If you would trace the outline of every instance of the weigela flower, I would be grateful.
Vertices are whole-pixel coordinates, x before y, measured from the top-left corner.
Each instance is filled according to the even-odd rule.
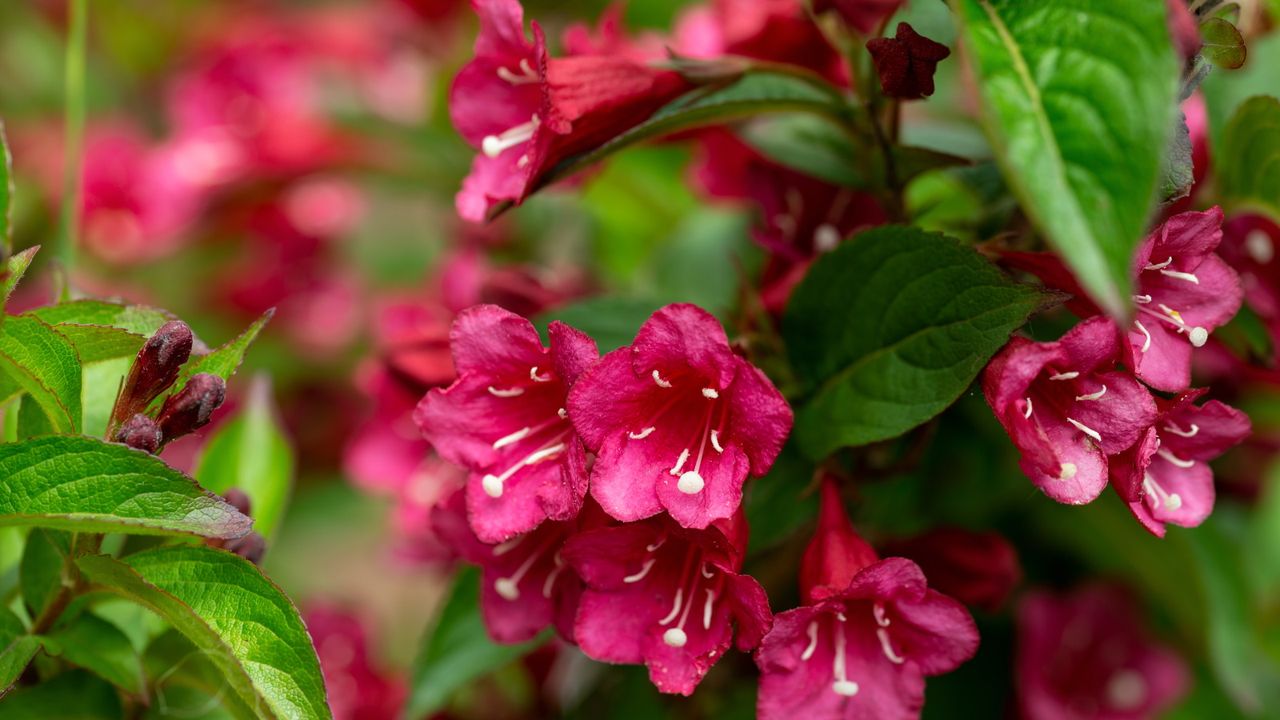
[[[938,63],[950,56],[950,50],[945,46],[918,34],[908,23],[899,23],[894,38],[874,38],[866,43],[875,65],[883,93],[887,96],[902,99],[919,99],[934,94],[934,76]]]
[[[1047,496],[1064,503],[1081,504],[1094,500],[1108,483],[1107,456],[1119,453],[1133,445],[1156,419],[1156,406],[1150,392],[1131,376],[1114,368],[1120,349],[1117,329],[1109,319],[1099,316],[1081,322],[1056,342],[1038,343],[1016,336],[990,363],[984,374],[983,389],[988,403],[1021,454],[1020,467]]]
[[[1016,550],[1004,537],[994,532],[979,532],[947,527],[932,530],[920,535],[891,543],[884,548],[887,554],[905,557],[917,563],[928,579],[931,587],[972,607],[977,607],[989,612],[995,612],[1002,606],[1021,579],[1022,573]]]
[[[587,481],[585,452],[567,417],[565,407],[569,387],[599,355],[592,339],[568,326],[554,321],[549,329],[550,349],[543,348],[535,327],[528,320],[496,306],[482,305],[461,312],[454,323],[450,338],[458,377],[447,389],[432,389],[418,406],[414,417],[428,440],[442,456],[472,470],[465,495],[471,525],[482,542],[500,542],[531,530],[546,519],[568,520],[581,508]]]
[[[436,506],[431,515],[431,522],[439,536],[462,558],[479,566],[482,571],[480,604],[488,634],[499,643],[517,643],[531,639],[547,626],[554,625],[562,637],[569,641],[574,641],[574,621],[583,585],[567,564],[564,550],[565,542],[585,525],[591,527],[598,525],[604,515],[598,511],[584,510],[582,517],[561,522],[553,521],[544,522],[533,530],[498,544],[488,544],[480,541],[464,518],[462,508],[464,501],[459,493]]]
[[[833,9],[849,25],[865,35],[872,33],[885,21],[898,10],[905,0],[814,0],[813,7],[815,13],[822,13]]]
[[[1160,401],[1161,413],[1137,444],[1111,461],[1110,471],[1113,485],[1140,523],[1155,535],[1164,537],[1166,522],[1190,528],[1199,525],[1212,512],[1215,496],[1213,473],[1207,462],[1248,437],[1251,423],[1245,413],[1213,399],[1199,406],[1193,404],[1206,390],[1194,390],[1180,395],[1172,401]]]
[[[686,530],[665,517],[584,532],[569,540],[561,554],[585,584],[576,619],[574,637],[585,654],[603,662],[647,665],[651,681],[661,692],[689,695],[730,645],[737,625],[736,647],[745,652],[753,649],[770,626],[771,615],[764,590],[753,578],[739,573],[746,542],[746,524],[740,512],[730,519],[720,520],[701,530]]]
[[[695,6],[682,13],[676,21],[673,43],[677,56],[701,59],[716,59],[729,55],[795,65],[808,68],[839,84],[847,84],[847,73],[841,57],[809,15],[803,3],[798,0],[711,0],[708,4]]]
[[[306,627],[313,641],[324,677],[328,700],[335,720],[392,720],[400,715],[407,693],[404,679],[376,666],[369,650],[366,630],[359,618],[335,606],[310,604],[303,614]]]
[[[533,42],[524,35],[522,8],[517,0],[472,0],[482,22],[473,60],[460,70],[452,86],[449,105],[452,122],[465,139],[480,150],[456,200],[459,216],[471,221],[482,221],[494,206],[503,202],[521,203],[542,176],[564,158],[599,145],[644,120],[652,112],[687,89],[687,84],[674,72],[657,70],[623,57],[594,55],[549,59],[543,32],[537,23],[532,23]]]
[[[755,657],[762,674],[757,711],[762,720],[790,718],[895,720],[917,718],[924,701],[924,677],[949,672],[973,656],[979,643],[974,621],[960,603],[928,587],[920,568],[905,558],[878,559],[872,549],[852,530],[833,482],[825,481],[818,531],[805,554],[801,580],[805,606],[776,615],[772,630],[766,635]]]
[[[656,311],[640,329],[632,345],[608,353],[578,381],[569,395],[569,415],[587,447],[598,455],[591,476],[591,492],[607,513],[620,521],[640,520],[665,510],[684,527],[705,528],[714,520],[730,517],[739,506],[746,476],[764,474],[774,461],[792,425],[792,412],[783,397],[760,370],[732,352],[721,324],[704,310],[689,304],[673,304]]]
[[[1058,597],[1042,592],[1029,594],[1019,607],[1016,664],[1017,693],[1023,717],[1039,720],[1073,720],[1081,717],[1102,720],[1126,720],[1159,716],[1185,693],[1190,679],[1184,663],[1173,651],[1152,641],[1143,630],[1141,618],[1128,595],[1113,587],[1092,586]]]

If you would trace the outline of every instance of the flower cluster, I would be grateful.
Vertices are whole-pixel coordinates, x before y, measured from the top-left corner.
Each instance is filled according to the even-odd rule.
[[[1081,504],[1094,500],[1110,482],[1145,528],[1163,537],[1166,522],[1192,528],[1209,516],[1214,500],[1213,476],[1206,463],[1248,436],[1250,425],[1244,413],[1217,401],[1194,405],[1205,391],[1190,389],[1192,350],[1206,345],[1212,331],[1226,323],[1240,307],[1243,293],[1237,273],[1214,252],[1222,238],[1222,211],[1216,207],[1205,212],[1183,212],[1166,219],[1140,246],[1134,261],[1133,321],[1124,331],[1090,304],[1058,259],[1048,254],[1007,253],[1008,263],[1038,274],[1047,284],[1076,294],[1068,306],[1087,317],[1056,342],[1037,343],[1018,336],[987,367],[983,386],[987,401],[1021,453],[1021,468],[1046,495],[1062,503]],[[1171,401],[1152,394],[1152,390],[1178,394]]]

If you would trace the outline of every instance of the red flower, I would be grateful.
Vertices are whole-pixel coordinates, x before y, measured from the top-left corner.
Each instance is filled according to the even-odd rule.
[[[1022,572],[1015,549],[1005,538],[994,532],[975,532],[957,528],[939,528],[920,535],[892,543],[885,550],[890,554],[903,556],[916,562],[928,578],[932,587],[970,606],[993,612],[997,611],[1005,602],[1022,577]]]
[[[653,684],[662,692],[689,695],[708,671],[730,646],[736,624],[738,649],[748,651],[755,647],[772,623],[765,590],[752,578],[738,573],[746,540],[745,522],[740,512],[731,519],[721,520],[702,530],[686,530],[664,517],[585,532],[570,539],[561,553],[585,583],[575,625],[574,638],[589,657],[610,663],[646,664]]]
[[[716,520],[730,517],[738,508],[747,475],[764,475],[775,459],[792,425],[792,412],[783,397],[760,370],[732,352],[719,321],[694,305],[676,304],[659,309],[641,327],[632,345],[610,352],[575,385],[569,396],[569,416],[588,448],[598,455],[591,476],[591,492],[607,513],[623,522],[644,519],[665,510],[684,527],[703,528]]]
[[[907,23],[899,23],[894,38],[874,38],[866,43],[875,64],[883,92],[886,96],[904,99],[918,99],[934,94],[934,75],[938,63],[950,55],[950,51],[947,47],[919,34]]]

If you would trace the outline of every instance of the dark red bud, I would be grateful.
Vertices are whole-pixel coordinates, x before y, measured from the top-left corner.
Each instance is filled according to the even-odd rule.
[[[908,23],[899,23],[894,38],[876,38],[867,42],[867,48],[871,55],[885,96],[903,99],[917,99],[934,94],[934,76],[938,63],[950,55],[950,50],[945,46],[918,34]]]
[[[1000,608],[1020,581],[1022,574],[1016,551],[1008,541],[995,532],[973,532],[961,529],[940,528],[921,535],[892,543],[885,547],[886,554],[905,557],[916,562],[924,573],[931,587],[968,605],[994,612]]]
[[[223,548],[242,557],[256,565],[260,564],[266,549],[264,536],[257,532],[251,532],[244,537],[228,542]]]
[[[213,413],[225,400],[225,380],[215,375],[201,373],[192,376],[182,390],[167,398],[157,418],[165,443],[187,434],[207,424]]]
[[[153,454],[159,449],[162,439],[160,428],[154,420],[142,414],[135,414],[117,429],[114,437],[115,441],[140,450]]]
[[[878,556],[868,543],[857,534],[845,511],[836,482],[830,476],[823,481],[821,505],[817,530],[802,558],[800,572],[801,593],[807,604],[846,589],[859,571],[878,560]]]
[[[173,320],[160,327],[146,342],[136,357],[119,397],[112,418],[117,422],[145,410],[147,406],[176,380],[182,366],[190,357],[194,338],[191,329],[181,321]]]
[[[251,502],[249,496],[243,491],[234,487],[229,489],[223,494],[223,498],[238,511],[242,514],[246,515],[250,515]]]

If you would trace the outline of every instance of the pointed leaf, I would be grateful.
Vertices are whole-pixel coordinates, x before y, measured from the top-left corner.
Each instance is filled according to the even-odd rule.
[[[67,338],[39,319],[23,316],[7,317],[0,329],[0,397],[9,397],[14,386],[27,393],[42,409],[55,432],[66,433],[78,432],[81,420],[81,364],[73,346]]]
[[[238,370],[248,349],[274,314],[274,310],[269,310],[236,338],[205,355],[194,357],[184,366],[170,393],[163,395],[153,403],[153,407],[159,407],[167,396],[181,391],[193,375],[202,373],[216,375],[227,381]]]
[[[0,607],[0,696],[6,692],[26,667],[39,647],[38,641],[28,633],[22,621],[6,607]],[[0,699],[0,717],[5,717],[4,701]]]
[[[1223,144],[1218,161],[1220,190],[1226,204],[1232,210],[1261,212],[1280,222],[1280,101],[1273,97],[1256,96],[1243,103],[1231,118],[1223,135]]]
[[[90,671],[133,695],[142,695],[145,689],[140,656],[126,635],[115,625],[91,613],[83,613],[56,628],[39,640],[47,653]]]
[[[252,522],[221,499],[200,489],[195,482],[155,457],[130,448],[85,437],[49,436],[0,446],[0,525],[29,525],[92,532],[118,532],[134,534],[188,535],[228,539],[240,537],[248,532]]]
[[[140,305],[128,305],[87,299],[66,302],[34,309],[24,314],[36,317],[52,325],[94,325],[115,327],[138,335],[149,336],[163,324],[177,317],[162,309]]]
[[[1238,69],[1244,65],[1247,55],[1247,50],[1244,39],[1238,29],[1230,22],[1220,17],[1211,17],[1204,21],[1199,28],[1202,41],[1201,55],[1215,66],[1227,69]]]
[[[39,245],[23,251],[7,258],[4,264],[4,268],[0,270],[0,311],[3,311],[9,297],[26,272],[39,249]],[[1,321],[4,316],[0,316]]]
[[[28,534],[19,570],[22,594],[30,616],[39,617],[61,588],[64,568],[70,554],[70,536],[64,532],[35,528]]]

